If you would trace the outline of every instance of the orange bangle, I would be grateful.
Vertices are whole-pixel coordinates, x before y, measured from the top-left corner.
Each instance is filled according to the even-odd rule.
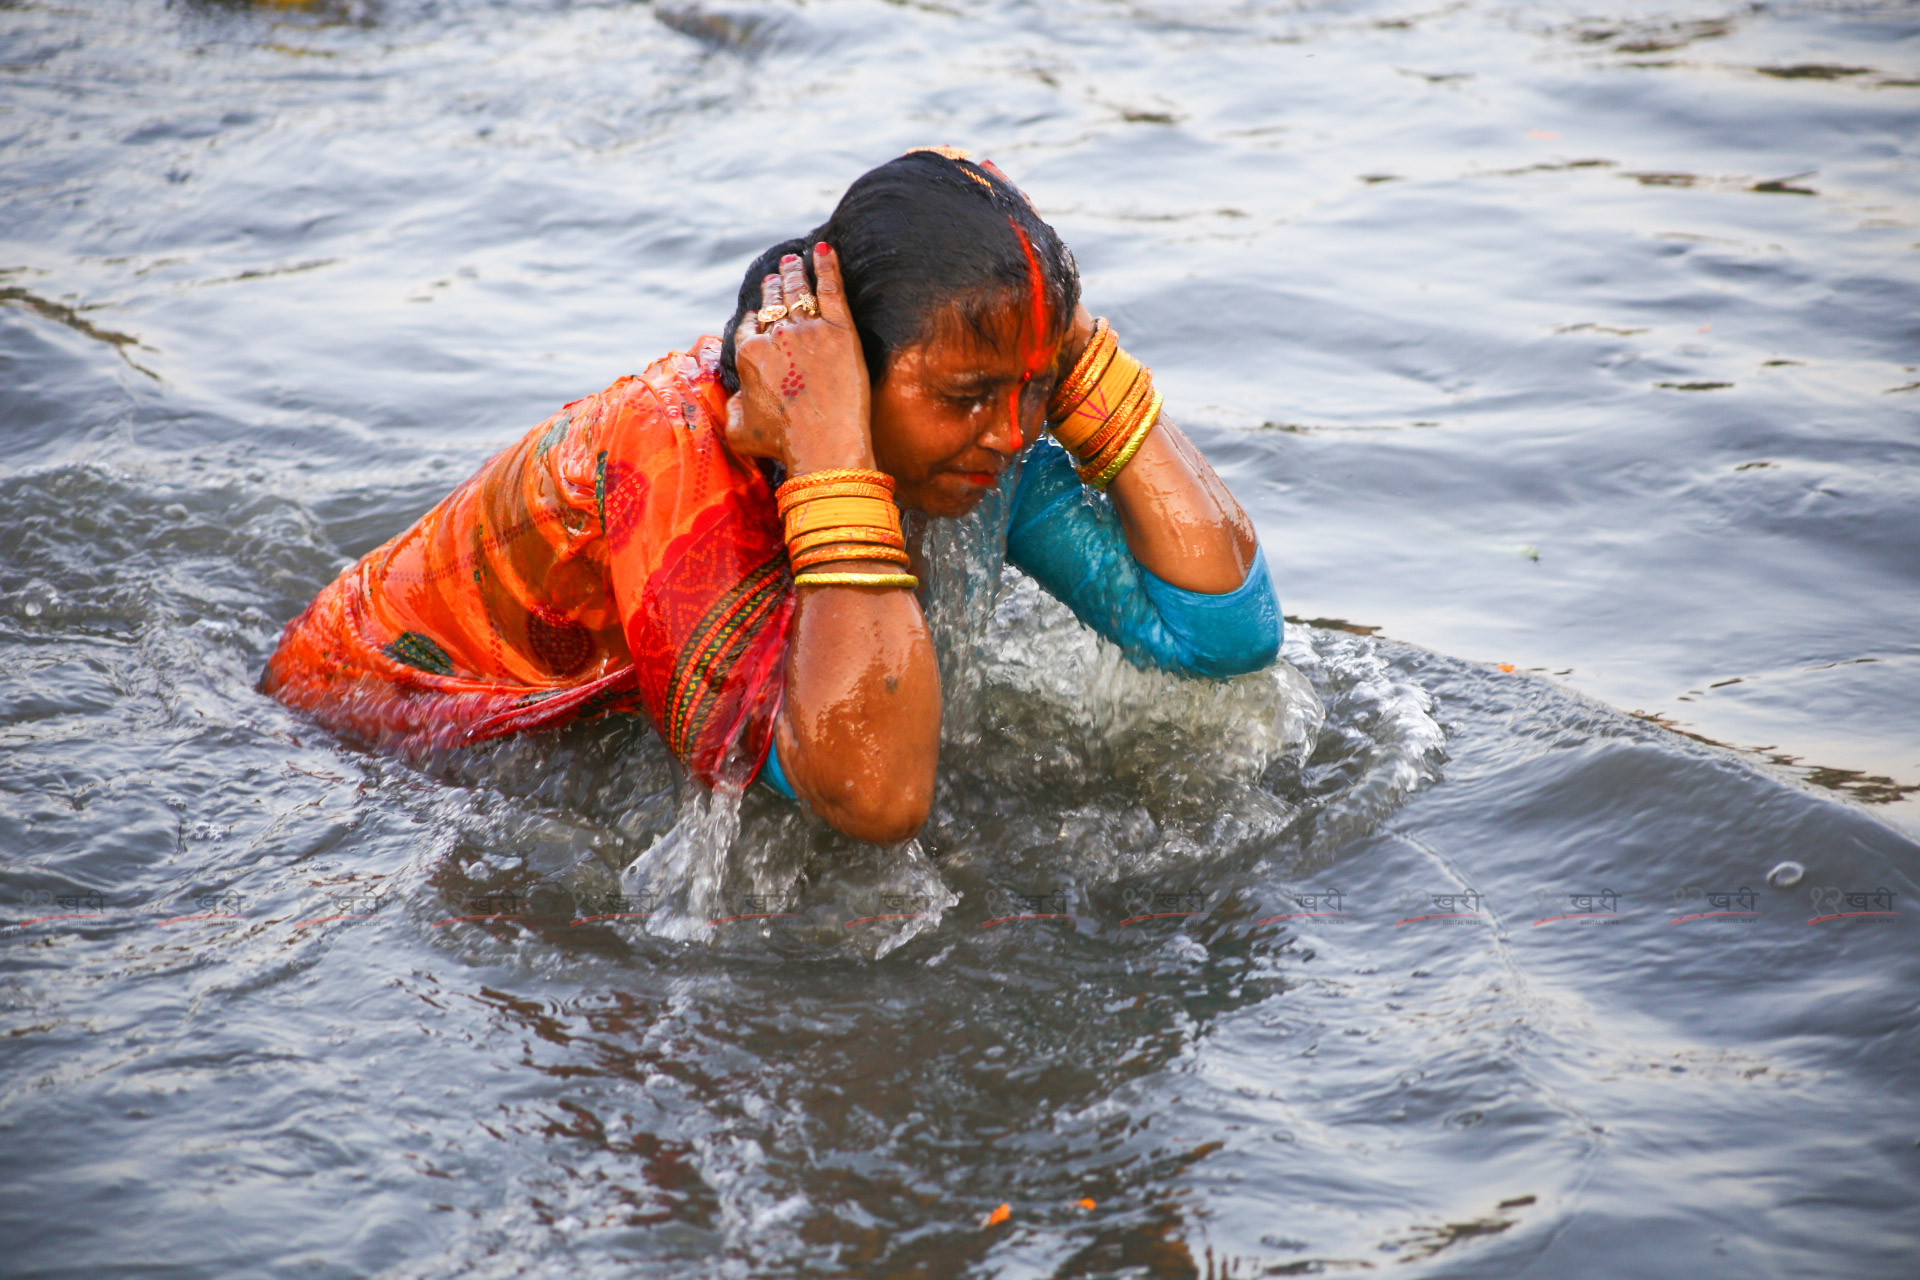
[[[1104,490],[1131,461],[1157,423],[1162,403],[1157,391],[1149,400],[1146,412],[1141,415],[1139,426],[1118,452],[1095,473],[1093,463],[1080,470],[1084,482],[1097,489]]]
[[[851,525],[825,528],[788,539],[789,555],[798,554],[816,547],[833,543],[863,543],[904,549],[905,540],[900,530],[868,526]]]
[[[849,497],[822,498],[797,505],[785,512],[785,535],[789,540],[801,534],[836,525],[864,525],[900,530],[900,510],[889,501],[873,497]]]
[[[884,472],[873,469],[855,468],[838,468],[808,472],[789,477],[776,491],[777,497],[803,490],[817,485],[852,482],[875,484],[882,486],[890,493],[895,489],[895,480]]]
[[[1103,317],[1096,319],[1094,332],[1073,369],[1055,391],[1048,408],[1049,421],[1062,421],[1071,414],[1098,383],[1118,346],[1117,338],[1111,325]]]
[[[1102,451],[1125,438],[1127,423],[1116,413],[1104,421],[1093,436],[1083,441],[1079,448],[1070,450],[1077,462],[1083,464],[1098,458]]]
[[[841,542],[824,545],[792,556],[791,567],[796,572],[821,563],[865,560],[890,562],[906,565],[911,563],[911,558],[905,550],[867,543],[853,543]]]
[[[1083,441],[1078,449],[1073,451],[1078,459],[1084,463],[1092,463],[1123,442],[1138,423],[1137,414],[1143,402],[1153,391],[1151,373],[1142,366],[1141,373],[1097,431]]]
[[[833,482],[794,492],[777,494],[776,498],[778,509],[783,516],[794,507],[807,502],[830,497],[865,497],[891,503],[893,494],[890,489],[867,482]]]
[[[1054,426],[1055,435],[1071,451],[1083,453],[1089,448],[1088,441],[1099,432],[1101,424],[1110,422],[1125,398],[1138,383],[1146,366],[1123,350],[1116,349],[1112,360],[1097,386],[1064,418]]]
[[[1122,435],[1137,425],[1146,402],[1154,393],[1154,383],[1151,371],[1142,365],[1138,376],[1115,406],[1110,419],[1124,424]]]

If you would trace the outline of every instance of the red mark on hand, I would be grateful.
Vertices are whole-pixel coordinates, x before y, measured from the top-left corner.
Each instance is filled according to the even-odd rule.
[[[804,379],[797,367],[790,365],[788,371],[779,384],[780,391],[788,398],[792,398],[804,392],[805,388]]]

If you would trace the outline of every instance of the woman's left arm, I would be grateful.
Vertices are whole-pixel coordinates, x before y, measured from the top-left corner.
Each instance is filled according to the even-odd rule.
[[[1245,582],[1257,552],[1257,539],[1250,519],[1194,444],[1163,414],[1134,455],[1107,487],[1133,557],[1146,569],[1169,584],[1197,594],[1220,595],[1236,591]],[[1060,370],[1072,370],[1094,334],[1094,319],[1083,304],[1079,307],[1062,352]]]

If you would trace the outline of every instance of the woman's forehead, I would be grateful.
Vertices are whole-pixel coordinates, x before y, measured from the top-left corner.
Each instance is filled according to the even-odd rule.
[[[1011,300],[980,318],[964,317],[955,310],[946,311],[932,326],[928,338],[908,349],[924,372],[950,382],[1000,382],[1021,379],[1028,371],[1037,343],[1050,351],[1060,340],[1059,334],[1034,334],[1017,300]]]

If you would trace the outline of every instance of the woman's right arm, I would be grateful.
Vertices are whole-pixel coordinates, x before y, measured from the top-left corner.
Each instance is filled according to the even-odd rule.
[[[1132,662],[1191,677],[1228,678],[1266,667],[1276,659],[1282,636],[1282,621],[1263,555],[1256,542],[1251,551],[1251,564],[1220,592],[1198,592],[1167,581],[1142,563],[1130,543],[1115,503],[1082,483],[1071,456],[1052,439],[1036,442],[1021,473],[1008,535],[1008,560],[1026,573],[1100,635],[1117,645]]]
[[[835,828],[856,839],[887,844],[911,837],[925,823],[932,801],[940,731],[940,686],[932,639],[913,592],[901,587],[808,585],[797,587],[796,610],[786,662],[786,694],[774,731],[781,770],[797,794]],[[836,255],[823,243],[813,250],[819,318],[785,320],[760,334],[750,314],[735,338],[741,389],[729,406],[727,442],[736,453],[778,459],[791,477],[826,469],[875,467],[869,425],[870,385],[859,339],[849,313]],[[763,306],[809,292],[802,260],[790,255],[763,285]],[[835,562],[833,570],[896,573],[899,566],[883,562]]]

